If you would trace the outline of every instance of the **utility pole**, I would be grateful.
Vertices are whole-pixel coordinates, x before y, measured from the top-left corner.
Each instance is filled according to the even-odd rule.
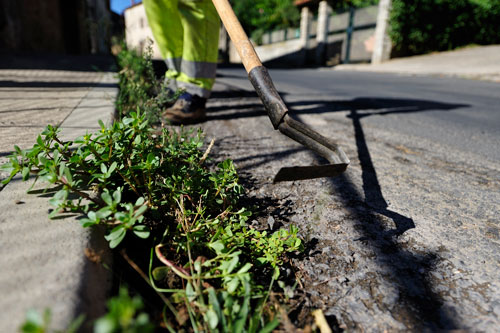
[[[392,3],[392,0],[380,0],[379,5],[378,11],[376,29],[375,34],[374,51],[373,49],[371,64],[378,64],[390,59],[390,53],[392,45],[388,33],[388,24],[390,11]]]
[[[304,65],[307,61],[307,56],[309,48],[310,40],[310,28],[312,20],[312,14],[307,6],[304,6],[301,11],[300,34],[300,40],[302,48],[303,59],[302,60]]]
[[[316,37],[317,46],[316,47],[316,64],[321,66],[325,64],[326,54],[326,47],[328,40],[328,33],[329,19],[331,12],[331,8],[326,0],[322,0],[319,4],[318,15],[318,19]]]

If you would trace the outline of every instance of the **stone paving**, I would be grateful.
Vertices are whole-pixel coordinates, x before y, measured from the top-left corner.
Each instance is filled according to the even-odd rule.
[[[89,92],[90,87],[97,84],[101,78],[101,74],[90,72],[79,72],[52,70],[0,70],[0,164],[6,161],[6,155],[13,151],[14,144],[23,149],[30,147],[35,141],[36,137],[47,124],[57,125],[61,124]]]
[[[47,198],[37,186],[38,195],[26,194],[31,184],[15,179],[9,185],[0,188],[0,239],[0,292],[2,296],[0,303],[0,332],[15,332],[23,320],[26,312],[30,307],[40,311],[49,307],[53,314],[53,328],[62,329],[80,313],[85,312],[88,318],[94,318],[104,312],[104,302],[110,281],[107,271],[88,260],[84,253],[87,248],[105,248],[102,237],[83,229],[74,217],[50,221],[47,216],[48,206]],[[97,128],[97,120],[109,121],[114,110],[114,101],[117,90],[113,74],[93,71],[5,69],[0,71],[0,164],[4,163],[16,144],[23,149],[32,146],[37,136],[47,124],[61,125],[63,139],[70,139]],[[2,173],[0,179],[5,179],[6,174]]]

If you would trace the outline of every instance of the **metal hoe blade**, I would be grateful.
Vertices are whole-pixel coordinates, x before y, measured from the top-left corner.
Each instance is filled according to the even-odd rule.
[[[339,146],[331,140],[314,131],[302,123],[298,122],[286,115],[283,121],[278,128],[285,135],[309,148],[328,160],[331,164],[321,165],[285,167],[281,168],[274,178],[273,182],[289,181],[296,180],[310,179],[326,177],[334,177],[339,175],[345,171],[350,162],[347,156]]]
[[[288,113],[288,109],[277,92],[265,66],[260,66],[252,69],[249,74],[249,78],[264,105],[270,119],[273,124],[274,128],[290,138],[307,147],[326,159],[331,164],[321,165],[285,167],[281,168],[274,178],[273,182],[288,181],[338,176],[345,171],[350,162],[347,156],[339,146],[332,140],[323,136],[304,124],[291,118]]]

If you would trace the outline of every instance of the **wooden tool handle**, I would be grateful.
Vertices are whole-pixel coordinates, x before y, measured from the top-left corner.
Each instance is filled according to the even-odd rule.
[[[213,3],[229,35],[239,54],[245,68],[248,74],[254,68],[258,66],[263,66],[254,48],[243,29],[232,8],[228,1],[229,0],[212,0]]]

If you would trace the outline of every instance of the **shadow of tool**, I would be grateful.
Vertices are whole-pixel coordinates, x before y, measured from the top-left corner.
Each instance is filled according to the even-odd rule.
[[[388,205],[383,195],[374,164],[372,160],[361,121],[363,118],[375,115],[388,115],[396,113],[422,112],[429,111],[445,111],[468,106],[459,104],[447,104],[429,101],[370,98],[357,98],[351,101],[342,101],[337,104],[321,106],[316,112],[321,113],[328,107],[338,110],[349,111],[348,117],[352,120],[357,148],[362,174],[362,195],[351,180],[349,174],[344,174],[336,178],[331,179],[330,184],[351,214],[353,220],[361,222],[358,226],[361,237],[356,239],[372,250],[376,254],[377,262],[384,270],[390,272],[391,277],[399,291],[398,305],[400,314],[404,314],[404,320],[411,323],[412,329],[425,330],[454,329],[458,327],[455,319],[441,308],[442,302],[438,295],[433,292],[429,276],[438,259],[437,254],[430,252],[422,254],[413,252],[401,245],[396,238],[415,226],[413,219],[388,209]],[[386,230],[382,215],[394,221],[395,228],[391,230]],[[308,109],[306,113],[314,113],[314,109]],[[363,209],[359,209],[360,203]]]
[[[396,228],[386,232],[386,236],[397,236],[401,235],[406,231],[415,227],[413,220],[398,213],[388,209],[388,204],[383,196],[381,188],[373,162],[366,141],[361,121],[362,115],[361,116],[357,110],[352,109],[349,116],[352,119],[358,155],[362,171],[362,184],[366,204],[375,212],[383,215],[393,220]]]

